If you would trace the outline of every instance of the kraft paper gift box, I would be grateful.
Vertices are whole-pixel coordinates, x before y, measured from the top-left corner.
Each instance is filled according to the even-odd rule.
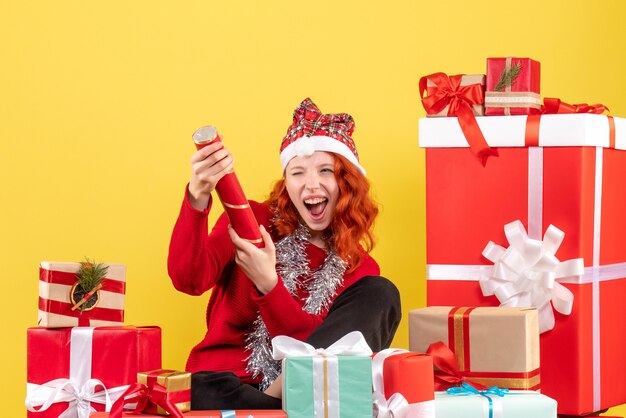
[[[489,387],[496,386],[503,388],[537,390],[540,386],[539,330],[537,310],[533,308],[518,308],[490,307],[478,308],[431,306],[409,311],[409,346],[412,351],[426,352],[431,344],[441,341],[449,347],[455,355],[460,373],[468,381]]]
[[[26,403],[29,418],[50,418],[65,413],[67,417],[87,418],[92,410],[104,411],[110,409],[112,403],[132,384],[136,382],[138,372],[161,368],[161,330],[157,327],[129,327],[81,327],[54,329],[38,328],[28,328],[27,333],[27,394]],[[110,405],[106,404],[108,392]]]
[[[87,308],[71,310],[75,303],[71,298],[72,292],[78,280],[76,273],[80,270],[81,263],[73,262],[53,262],[45,261],[40,263],[39,296],[39,306],[38,325],[45,327],[54,328],[78,326],[122,326],[124,321],[124,310],[126,267],[120,264],[106,264],[108,268],[106,277],[102,280],[102,288],[93,294],[86,304]]]
[[[485,74],[461,74],[450,76],[449,77],[450,82],[455,84],[460,94],[467,94],[471,99],[472,104],[471,107],[474,115],[480,116],[484,115]],[[426,82],[426,95],[436,94],[439,87],[433,79],[427,75],[425,78]],[[428,114],[427,117],[447,117],[450,106],[449,104],[437,113]],[[467,86],[466,93],[462,90]],[[475,91],[471,91],[470,87],[475,88]]]
[[[346,335],[326,349],[316,349],[307,344],[286,336],[276,336],[272,341],[274,359],[282,361],[283,386],[282,393],[283,409],[290,418],[309,418],[331,416],[339,418],[371,418],[373,413],[372,386],[372,367],[371,350],[360,332],[355,331]]]
[[[203,410],[195,410],[183,413],[183,417],[208,418],[287,418],[287,414],[281,410]],[[121,416],[125,417],[160,418],[163,416],[150,414],[138,414],[126,412]],[[89,416],[95,418],[109,418],[109,412],[96,412]]]
[[[510,115],[533,114],[539,113],[541,108],[540,85],[540,63],[529,58],[506,57],[506,58],[487,58],[485,101],[485,115]]]
[[[435,392],[435,406],[437,418],[530,418],[557,418],[557,401],[535,391],[511,391],[501,396],[483,391],[483,394],[465,393],[453,394],[445,392]]]
[[[401,349],[386,349],[374,354],[372,362],[372,369],[374,408],[374,418],[391,417],[408,417],[435,418],[434,390],[433,362],[431,357],[422,353],[412,352]]]
[[[539,309],[541,337],[541,392],[559,401],[559,414],[584,415],[626,402],[626,384],[621,375],[626,368],[626,346],[622,343],[626,330],[626,307],[622,295],[626,294],[626,247],[623,240],[626,233],[626,123],[624,119],[591,114],[561,114],[557,115],[477,117],[478,123],[489,145],[497,148],[499,156],[490,158],[486,167],[477,162],[454,118],[420,119],[420,144],[426,151],[427,305],[432,306],[516,306],[535,306]],[[497,268],[482,252],[492,257],[501,254],[505,260],[496,259]],[[516,272],[507,269],[520,263]],[[575,266],[576,274],[565,272]],[[518,250],[530,252],[525,258]]]

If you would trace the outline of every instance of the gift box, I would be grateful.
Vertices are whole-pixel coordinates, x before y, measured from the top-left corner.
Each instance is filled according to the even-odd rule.
[[[435,405],[437,418],[455,418],[459,417],[468,418],[557,418],[557,401],[535,391],[511,391],[507,393],[498,393],[497,389],[490,392],[482,391],[478,393],[469,390],[454,393],[440,392],[435,392]]]
[[[507,58],[487,58],[485,102],[485,115],[511,115],[534,114],[539,113],[541,108],[540,85],[540,63],[529,58],[505,57]]]
[[[80,293],[80,289],[77,285],[78,281],[76,274],[81,267],[81,263],[67,262],[51,262],[45,261],[40,263],[39,298],[38,326],[53,328],[79,326],[123,326],[124,318],[125,281],[126,266],[118,264],[107,264],[107,274],[101,283],[102,287],[91,295],[87,296]],[[87,298],[86,302],[78,308],[74,308],[83,296]]]
[[[431,344],[441,341],[451,349],[457,361],[459,374],[468,381],[489,387],[496,386],[503,388],[538,390],[540,385],[539,331],[537,310],[533,308],[486,307],[482,308],[432,306],[409,311],[409,346],[412,351],[426,352]]]
[[[157,327],[75,327],[57,329],[31,328],[27,330],[27,394],[26,403],[29,418],[41,418],[56,417],[63,413],[68,417],[86,418],[92,410],[104,411],[109,410],[113,402],[120,397],[130,384],[135,383],[139,371],[159,369],[161,365],[161,330]]]
[[[463,74],[461,75],[454,75],[449,77],[450,83],[454,85],[453,89],[468,97],[468,104],[470,104],[474,115],[480,116],[484,115],[484,102],[485,78],[485,74]],[[436,77],[425,76],[426,84],[426,90],[425,92],[427,96],[436,95],[441,86],[438,85]],[[428,117],[442,117],[453,116],[449,114],[451,104],[447,103],[444,108],[437,112],[427,114]]]
[[[392,417],[410,417],[435,418],[433,362],[430,356],[423,354],[400,349],[386,349],[374,354],[372,362],[372,369],[374,408],[374,418]]]
[[[494,264],[483,255],[489,241],[507,248],[507,235],[511,232],[512,246],[527,248],[532,262],[538,254],[544,264],[521,267],[519,288],[525,306],[536,306],[540,312],[540,328],[554,328],[540,335],[541,392],[559,401],[559,414],[580,415],[597,411],[626,402],[626,385],[619,372],[626,369],[626,350],[621,337],[626,334],[626,322],[616,319],[626,315],[626,307],[621,297],[626,291],[626,247],[622,244],[626,231],[626,200],[623,192],[626,187],[626,123],[624,119],[592,114],[560,114],[554,115],[478,117],[478,123],[490,146],[497,147],[499,156],[490,159],[486,166],[481,166],[470,151],[463,135],[453,118],[420,119],[420,145],[426,148],[427,305],[432,306],[497,306],[501,303],[495,295],[506,296],[508,290],[515,297],[515,283],[493,289],[494,296],[484,297],[482,289],[492,288]],[[585,274],[565,275],[561,268],[578,259],[582,259]],[[506,306],[516,306],[513,296]],[[541,302],[541,306],[532,305],[533,298]],[[556,227],[562,234],[557,234],[549,225]],[[524,262],[524,257],[518,255],[518,262]],[[552,305],[559,310],[553,314]]]
[[[156,385],[160,385],[166,392],[165,397],[171,403],[181,412],[186,412],[190,410],[191,406],[191,373],[165,369],[160,369],[146,372],[141,372],[137,374],[137,383],[144,385],[151,391]],[[160,415],[168,415],[167,411],[157,404],[149,400],[142,412]]]
[[[310,418],[326,416],[332,416],[340,418],[371,418],[373,413],[372,392],[372,353],[360,332],[356,331],[348,334],[326,349],[316,349],[305,343],[286,336],[277,336],[272,341],[274,359],[282,361],[283,384],[282,393],[283,409],[290,418]]]
[[[281,410],[203,410],[195,410],[183,413],[183,417],[208,418],[287,418],[287,414]],[[152,418],[161,417],[160,415],[144,414],[138,414],[129,412],[125,412],[122,417],[135,417]],[[94,412],[89,416],[93,418],[109,418],[109,412]]]

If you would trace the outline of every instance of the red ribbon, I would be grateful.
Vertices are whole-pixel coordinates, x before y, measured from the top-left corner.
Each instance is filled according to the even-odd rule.
[[[124,319],[124,310],[110,308],[96,307],[88,311],[79,311],[81,309],[71,310],[73,304],[54,300],[46,299],[40,297],[38,307],[42,311],[54,314],[78,318],[78,326],[90,326],[90,320],[98,320],[116,322],[122,323]]]
[[[486,386],[472,382],[467,382],[465,378],[461,373],[456,359],[454,354],[447,345],[440,341],[430,345],[426,353],[432,357],[435,368],[434,374],[435,382],[435,391],[443,391],[451,387],[458,386],[463,382],[465,382],[480,390],[486,389]]]
[[[165,387],[157,383],[150,386],[138,383],[131,385],[117,401],[113,405],[109,417],[112,418],[121,418],[124,406],[126,403],[138,402],[132,413],[138,414],[142,412],[147,406],[150,403],[156,404],[162,408],[175,418],[184,418],[182,412],[176,407],[176,403],[184,401],[183,399],[176,401],[171,398],[172,393],[168,393]],[[182,394],[186,395],[186,400],[189,400],[190,390],[181,391]],[[179,392],[173,392],[178,394]]]
[[[45,269],[40,267],[40,281],[53,284],[59,284],[71,286],[75,284],[78,280],[76,273],[65,272]],[[125,281],[104,278],[101,282],[102,286],[101,290],[115,293],[124,294],[125,292]]]
[[[541,114],[559,114],[584,113],[601,114],[606,111],[610,111],[607,107],[602,104],[589,105],[585,103],[579,104],[569,104],[557,98],[544,98],[544,103],[541,109]]]
[[[557,98],[545,98],[540,112],[541,114],[528,116],[526,122],[525,142],[526,146],[539,146],[539,131],[540,119],[542,114],[571,114],[578,113],[601,114],[610,110],[605,105],[599,104],[589,105],[585,103],[579,104],[569,104]],[[607,115],[609,126],[609,148],[615,149],[615,124],[613,116]]]
[[[436,73],[422,77],[419,83],[421,101],[428,115],[440,113],[448,105],[448,116],[456,116],[464,134],[472,151],[479,159],[484,167],[489,156],[498,156],[497,151],[489,147],[478,125],[472,109],[472,105],[484,103],[484,86],[480,84],[473,84],[465,86],[461,86],[462,75],[449,76],[443,73]],[[435,84],[435,88],[426,86],[428,80]]]

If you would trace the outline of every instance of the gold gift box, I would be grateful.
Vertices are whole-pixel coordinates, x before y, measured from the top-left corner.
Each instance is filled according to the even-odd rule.
[[[171,395],[176,407],[182,412],[190,411],[191,404],[190,400],[191,378],[191,373],[179,371],[162,369],[145,372],[141,372],[137,374],[137,382],[146,386],[151,387],[156,383],[164,387],[170,396]],[[153,403],[149,403],[143,412],[148,413],[162,415],[170,415],[163,408]]]

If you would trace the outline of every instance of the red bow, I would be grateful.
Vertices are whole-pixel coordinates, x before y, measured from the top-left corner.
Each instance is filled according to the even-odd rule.
[[[436,73],[422,77],[419,82],[421,101],[428,115],[439,113],[448,105],[448,116],[456,116],[473,153],[479,158],[484,167],[488,157],[492,155],[497,156],[497,151],[489,147],[479,127],[473,112],[472,105],[484,103],[484,88],[482,84],[475,84],[464,86],[460,86],[462,75],[447,76],[443,73]],[[427,88],[428,79],[434,83],[435,87]],[[424,96],[425,92],[429,95]]]
[[[459,370],[458,363],[454,354],[448,346],[440,341],[431,344],[426,353],[432,357],[435,368],[434,374],[435,382],[435,391],[443,391],[451,387],[458,386],[463,382],[470,384],[479,390],[486,389],[486,386],[472,382],[467,382],[465,378]]]
[[[544,103],[541,109],[541,113],[544,114],[584,113],[601,114],[605,111],[609,111],[608,107],[607,107],[602,104],[589,105],[585,103],[579,104],[569,104],[557,98],[545,98]]]
[[[157,383],[150,386],[138,383],[134,383],[124,393],[113,405],[109,417],[112,418],[121,418],[125,403],[137,402],[137,406],[134,408],[133,413],[138,414],[142,412],[147,407],[150,402],[159,406],[169,413],[172,417],[179,418],[184,418],[182,412],[178,409],[173,400],[169,398],[170,393],[168,393],[165,387]]]

